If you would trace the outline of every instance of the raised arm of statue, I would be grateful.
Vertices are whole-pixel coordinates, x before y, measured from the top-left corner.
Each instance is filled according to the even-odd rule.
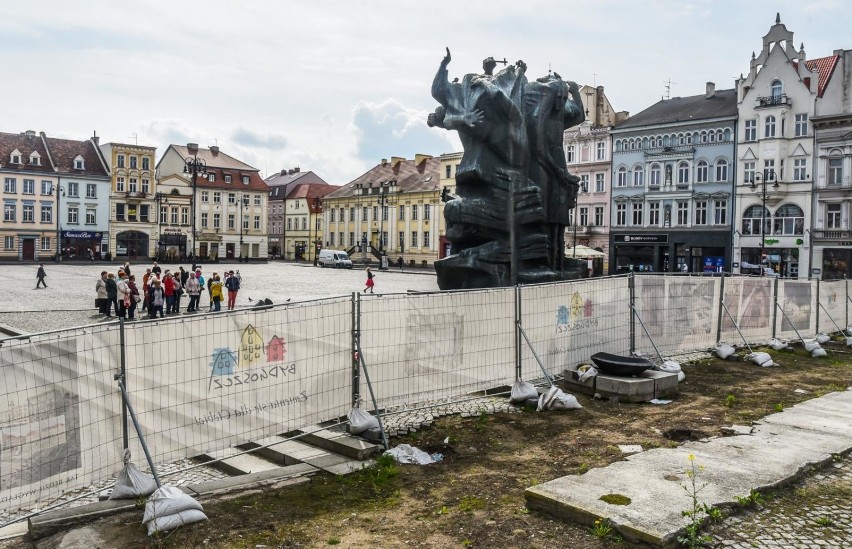
[[[451,55],[448,46],[446,49],[446,55],[442,60],[433,80],[431,91],[432,97],[442,105],[446,106],[448,101],[448,90],[450,83],[448,77],[448,72],[447,67],[451,60]]]
[[[571,97],[570,99],[566,100],[565,109],[565,119],[564,123],[566,128],[572,127],[583,122],[585,119],[585,114],[579,90],[579,86],[573,81],[568,81],[568,90]]]

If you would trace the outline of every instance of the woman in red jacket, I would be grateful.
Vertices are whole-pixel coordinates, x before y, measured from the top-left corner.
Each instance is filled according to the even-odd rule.
[[[175,308],[175,287],[174,280],[169,270],[166,270],[164,274],[163,285],[164,292],[166,303],[166,309],[165,314],[171,314]]]

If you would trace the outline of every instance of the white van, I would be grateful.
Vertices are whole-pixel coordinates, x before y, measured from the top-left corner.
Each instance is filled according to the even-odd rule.
[[[324,249],[320,251],[318,258],[318,264],[322,267],[345,268],[352,269],[353,265],[351,260],[345,251]]]

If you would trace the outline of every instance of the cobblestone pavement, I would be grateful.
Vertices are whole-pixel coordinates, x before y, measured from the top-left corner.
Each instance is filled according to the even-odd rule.
[[[852,547],[852,457],[847,456],[819,471],[767,501],[760,509],[727,517],[720,525],[712,527],[708,532],[712,537],[715,546],[729,549],[764,548],[819,549]]]
[[[92,264],[46,263],[48,289],[34,289],[37,264],[3,264],[4,291],[0,295],[0,323],[19,328],[32,333],[56,329],[93,324],[103,321],[94,308],[95,286],[102,270],[117,272],[119,264]],[[300,301],[348,295],[364,289],[366,277],[362,269],[325,269],[302,263],[271,262],[254,264],[229,264],[201,265],[205,278],[215,272],[221,274],[227,269],[241,272],[242,288],[238,296],[237,306],[248,306],[266,297],[276,304],[289,300]],[[393,269],[375,272],[375,293],[396,293],[438,291],[437,280],[434,272],[422,270],[401,271]],[[137,284],[151,263],[131,264],[131,272],[137,276]],[[206,309],[208,302],[206,294],[202,294],[201,302],[202,310]],[[161,268],[174,271],[180,266],[161,264]],[[184,310],[187,303],[185,296],[181,305]],[[189,269],[192,264],[186,263],[183,268]]]

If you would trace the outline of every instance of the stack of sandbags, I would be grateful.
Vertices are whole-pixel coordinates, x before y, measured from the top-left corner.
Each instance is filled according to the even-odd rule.
[[[807,340],[803,340],[803,345],[806,351],[810,353],[812,357],[823,357],[827,356],[827,352],[822,348],[819,342],[813,339],[809,339]]]
[[[790,348],[788,342],[776,338],[772,338],[769,342],[769,345],[773,350],[778,351]]]
[[[582,407],[574,396],[563,392],[562,390],[555,386],[552,386],[547,393],[540,395],[537,408],[537,411],[559,410],[566,410],[581,409]]]
[[[186,524],[207,520],[200,503],[185,493],[179,488],[171,486],[162,486],[153,493],[146,502],[143,524],[147,526],[149,536],[159,532],[169,531]]]
[[[151,494],[157,489],[157,485],[154,479],[150,476],[138,470],[130,461],[131,455],[130,450],[125,449],[123,454],[124,468],[117,475],[114,487],[109,497],[110,500],[125,499],[134,499],[147,496]]]
[[[734,347],[729,344],[725,342],[719,342],[715,350],[717,356],[722,359],[725,360],[731,356],[735,355],[736,351]]]
[[[538,406],[539,394],[535,386],[518,378],[513,385],[510,395],[510,403],[517,404],[523,404],[531,406]]]
[[[665,360],[657,369],[663,372],[677,374],[678,378],[678,382],[682,382],[685,378],[685,374],[682,369],[679,363],[675,361],[669,360]]]
[[[745,356],[746,360],[751,361],[762,367],[768,367],[776,365],[769,354],[764,352],[755,352]]]
[[[826,343],[831,340],[831,337],[827,334],[823,332],[817,334],[815,338],[818,343],[822,344]]]

